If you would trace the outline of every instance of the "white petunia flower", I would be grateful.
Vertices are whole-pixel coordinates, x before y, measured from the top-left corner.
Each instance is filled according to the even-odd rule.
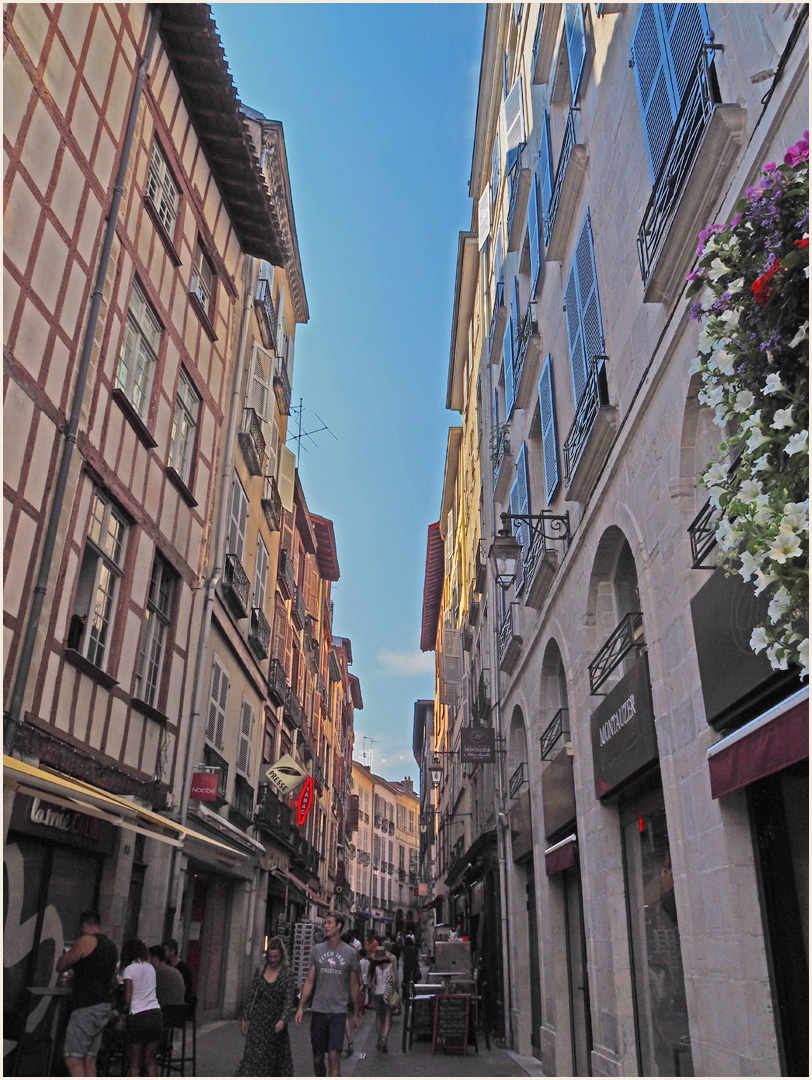
[[[788,559],[802,555],[800,540],[798,536],[794,533],[788,532],[780,532],[773,541],[769,549],[768,553],[771,559],[780,565],[784,565]]]
[[[750,552],[745,550],[740,557],[741,567],[738,572],[744,581],[749,581],[753,575],[760,567],[763,555],[754,556]]]
[[[776,581],[778,580],[777,575],[767,574],[762,570],[760,569],[756,571],[756,583],[757,587],[753,594],[757,596]]]
[[[772,427],[777,430],[781,430],[785,428],[795,426],[792,417],[792,407],[776,410],[772,423]]]
[[[742,291],[744,288],[744,278],[740,277],[731,283],[727,286],[727,291],[731,293],[731,294]]]
[[[699,373],[704,367],[704,358],[698,354],[689,366],[689,374],[692,375]]]
[[[721,404],[724,398],[724,391],[722,387],[711,385],[706,387],[699,393],[698,398],[701,404],[715,408]]]
[[[788,667],[788,659],[786,655],[786,651],[780,646],[772,646],[767,649],[767,655],[774,670],[786,670]]]
[[[715,535],[717,542],[724,552],[728,552],[734,550],[737,546],[743,535],[727,518],[723,518],[716,530]]]
[[[758,497],[762,492],[762,486],[761,481],[748,479],[743,482],[738,492],[738,496],[741,501],[747,503],[755,502]]]
[[[729,415],[725,405],[718,405],[715,410],[713,421],[714,425],[721,427],[725,427],[728,421]]]
[[[769,455],[765,453],[753,462],[752,468],[754,472],[758,472],[767,468],[769,463]]]
[[[753,393],[749,390],[741,390],[736,396],[734,404],[735,409],[742,413],[749,411],[755,400]]]
[[[807,636],[800,644],[798,650],[798,658],[802,668],[801,677],[804,678],[808,678],[809,672],[809,640]]]
[[[756,653],[763,651],[768,645],[768,640],[766,630],[760,626],[756,626],[752,632],[750,640],[750,648]]]
[[[791,606],[792,600],[789,592],[782,586],[777,591],[772,598],[768,607],[768,614],[770,621],[774,624],[782,617]]]
[[[722,374],[729,376],[733,374],[735,361],[735,357],[723,347],[715,351],[708,364]]]
[[[789,344],[791,348],[808,339],[809,335],[809,320],[807,319],[803,325],[799,329]]]
[[[720,319],[724,324],[725,322],[728,332],[738,326],[740,312],[735,309],[728,309],[720,315]]]
[[[763,444],[771,442],[770,437],[758,428],[754,428],[751,432],[747,440],[747,449],[752,453],[756,452]]]
[[[722,262],[718,257],[715,257],[707,270],[707,276],[710,280],[715,281],[727,274],[730,273],[729,267]]]
[[[727,469],[720,462],[715,462],[706,470],[703,476],[703,481],[707,486],[721,484],[726,482],[728,475]]]
[[[698,348],[700,353],[709,354],[716,343],[715,338],[710,335],[707,327],[703,327],[700,333],[698,341]]]
[[[754,512],[752,516],[753,523],[761,526],[769,524],[774,515],[770,505],[770,499],[768,495],[759,495],[754,502]]]
[[[779,375],[775,373],[770,373],[768,376],[762,391],[767,395],[787,390],[786,388],[782,383]]]
[[[807,500],[801,503],[788,503],[784,505],[784,516],[780,524],[781,531],[785,531],[799,533],[808,531],[809,525],[808,517],[809,501]]]
[[[797,453],[805,453],[808,448],[808,430],[803,430],[790,437],[785,448],[785,453],[791,456]]]

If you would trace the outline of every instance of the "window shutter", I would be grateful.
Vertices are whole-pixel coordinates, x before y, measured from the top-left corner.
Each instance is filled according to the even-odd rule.
[[[264,608],[269,557],[268,551],[261,537],[257,537],[257,547],[253,590],[254,594],[254,606],[260,608]]]
[[[518,278],[514,276],[511,304],[513,323],[514,342],[513,347],[513,352],[514,360],[518,355],[518,349],[520,333],[520,322],[521,312],[519,296],[519,285]]]
[[[586,384],[586,373],[582,330],[580,313],[578,301],[578,291],[575,262],[573,262],[568,281],[565,295],[566,317],[570,358],[575,404],[579,402]]]
[[[493,392],[492,415],[492,420],[494,429],[498,428],[500,423],[499,415],[499,397],[498,388],[495,387]]]
[[[510,173],[515,163],[519,148],[525,141],[524,115],[522,85],[522,77],[519,76],[505,100],[503,105],[504,127],[506,135],[506,171]]]
[[[588,374],[595,356],[603,355],[605,350],[600,309],[590,213],[588,212],[576,250],[575,259],[577,266],[578,294],[582,325],[585,366]]]
[[[516,479],[511,490],[510,496],[511,514],[529,515],[529,490],[526,445],[523,443],[516,457]],[[522,555],[517,569],[516,586],[516,594],[520,592],[524,584],[524,571],[526,558],[529,552],[530,529],[528,523],[523,521],[513,522],[513,534],[522,547]]]
[[[253,359],[248,397],[248,407],[253,407],[260,419],[267,424],[272,418],[273,409],[271,404],[273,400],[272,391],[273,357],[255,342],[253,353]]]
[[[548,354],[539,382],[539,395],[544,461],[546,502],[551,505],[559,483],[558,459],[551,355]]]
[[[565,24],[573,105],[577,102],[586,54],[586,34],[583,7],[581,3],[565,3]]]
[[[286,368],[289,379],[292,381],[293,377],[295,345],[295,339],[291,336],[287,336],[286,353]]]
[[[280,281],[276,304],[277,328],[277,355],[281,354],[283,346],[283,340],[286,328],[286,323],[284,311],[284,280]]]
[[[215,656],[212,663],[210,691],[210,698],[206,730],[206,739],[213,743],[215,740],[215,736],[217,725],[217,717],[222,670],[219,662]]]
[[[632,48],[633,64],[646,146],[652,180],[656,179],[667,149],[678,110],[667,68],[663,37],[654,4],[643,4],[634,34]]]
[[[460,683],[463,675],[463,650],[462,631],[458,629],[445,627],[442,633],[442,643],[443,647],[441,655],[445,662],[445,677],[449,682]]]
[[[249,702],[242,700],[239,746],[237,758],[237,770],[246,775],[250,772],[250,756],[254,717],[254,711]]]
[[[539,277],[541,261],[540,232],[540,223],[538,181],[537,177],[533,174],[531,184],[531,193],[529,201],[528,220],[528,225],[531,271],[531,297],[535,296]]]
[[[703,45],[711,40],[711,36],[706,7],[701,3],[656,4],[663,23],[676,93],[676,98],[678,105],[682,102],[692,82],[693,76]]]
[[[494,279],[497,284],[503,282],[504,274],[504,260],[502,232],[500,227],[497,237],[496,251],[494,267]]]
[[[275,599],[273,634],[272,656],[280,661],[284,666],[285,658],[285,654],[287,630],[287,620],[285,603],[280,594],[277,593]]]
[[[492,206],[490,188],[490,184],[487,184],[480,198],[478,205],[478,245],[480,252],[484,247],[490,234],[491,222],[491,208]]]
[[[248,500],[242,485],[236,476],[233,482],[230,520],[227,553],[235,555],[241,562],[243,557],[248,509]]]
[[[492,164],[491,193],[492,201],[495,202],[497,196],[499,183],[499,136],[498,131],[495,136],[492,154]]]
[[[296,456],[288,447],[282,444],[280,439],[278,477],[277,477],[279,493],[283,506],[288,510],[292,509],[295,479],[296,463]]]
[[[462,719],[462,726],[467,727],[471,725],[471,710],[470,687],[470,676],[466,673],[462,678],[460,697],[461,695]]]
[[[279,446],[279,429],[276,422],[273,418],[268,425],[268,439],[267,446],[268,466],[267,468],[268,474],[276,478]]]
[[[541,125],[539,158],[540,166],[541,201],[541,225],[543,229],[545,244],[549,243],[549,214],[553,185],[552,162],[551,148],[549,130],[549,114],[545,111]]]
[[[505,387],[505,418],[509,421],[515,401],[515,392],[513,370],[513,319],[509,318],[503,341],[503,363]]]

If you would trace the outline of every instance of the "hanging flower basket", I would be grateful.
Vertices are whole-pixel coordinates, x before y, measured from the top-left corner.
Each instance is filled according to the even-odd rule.
[[[699,234],[698,265],[688,277],[687,299],[702,294],[690,304],[689,317],[703,324],[697,357],[690,370],[701,375],[703,386],[698,400],[714,409],[714,422],[726,432],[716,457],[699,477],[720,515],[716,532],[720,563],[727,572],[753,582],[756,596],[767,590],[770,597],[767,619],[753,630],[750,644],[755,653],[765,650],[774,669],[785,669],[793,662],[808,678],[808,580],[809,558],[808,441],[809,261],[808,256],[809,133],[787,151],[783,163],[766,165],[757,183],[741,199],[729,224],[713,224]]]

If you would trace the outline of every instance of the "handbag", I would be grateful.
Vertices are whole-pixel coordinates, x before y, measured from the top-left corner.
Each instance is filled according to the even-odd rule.
[[[390,997],[388,1005],[394,1010],[398,1009],[400,1005],[400,995],[397,990],[393,990]]]

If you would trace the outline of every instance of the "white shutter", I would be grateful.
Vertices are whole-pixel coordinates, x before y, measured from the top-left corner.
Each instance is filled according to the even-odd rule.
[[[278,487],[281,500],[284,508],[289,511],[293,509],[293,496],[295,479],[296,463],[295,454],[286,446],[280,446],[279,456]]]
[[[236,476],[233,482],[227,553],[235,555],[242,562],[244,550],[248,510],[248,500],[244,488]]]
[[[268,460],[267,474],[276,478],[277,472],[279,445],[279,429],[276,421],[272,419],[268,426],[268,437],[266,445]]]
[[[273,412],[272,381],[274,360],[271,354],[261,347],[258,343],[254,343],[251,373],[249,382],[248,399],[248,407],[253,407],[260,419],[267,424],[272,418]]]
[[[250,768],[251,741],[254,721],[254,710],[248,701],[244,700],[242,702],[238,753],[237,760],[237,770],[248,776]]]
[[[212,662],[212,673],[209,710],[206,733],[206,738],[218,749],[223,749],[225,722],[230,681],[228,675],[216,655]]]
[[[483,249],[487,241],[490,234],[491,224],[491,212],[492,206],[490,184],[487,184],[479,200],[478,207],[478,244],[479,250]]]
[[[471,725],[471,710],[470,687],[470,676],[466,674],[462,678],[461,689],[462,726],[467,727]]]
[[[441,661],[443,665],[443,676],[445,681],[458,684],[462,682],[463,670],[463,649],[462,630],[444,627],[442,637],[442,646]]]
[[[524,114],[522,84],[522,77],[519,76],[503,104],[503,121],[506,134],[506,169],[508,173],[511,171],[518,148],[525,140]]]
[[[264,608],[269,557],[268,551],[261,537],[257,537],[257,549],[253,590],[254,596],[254,606],[261,609]]]

